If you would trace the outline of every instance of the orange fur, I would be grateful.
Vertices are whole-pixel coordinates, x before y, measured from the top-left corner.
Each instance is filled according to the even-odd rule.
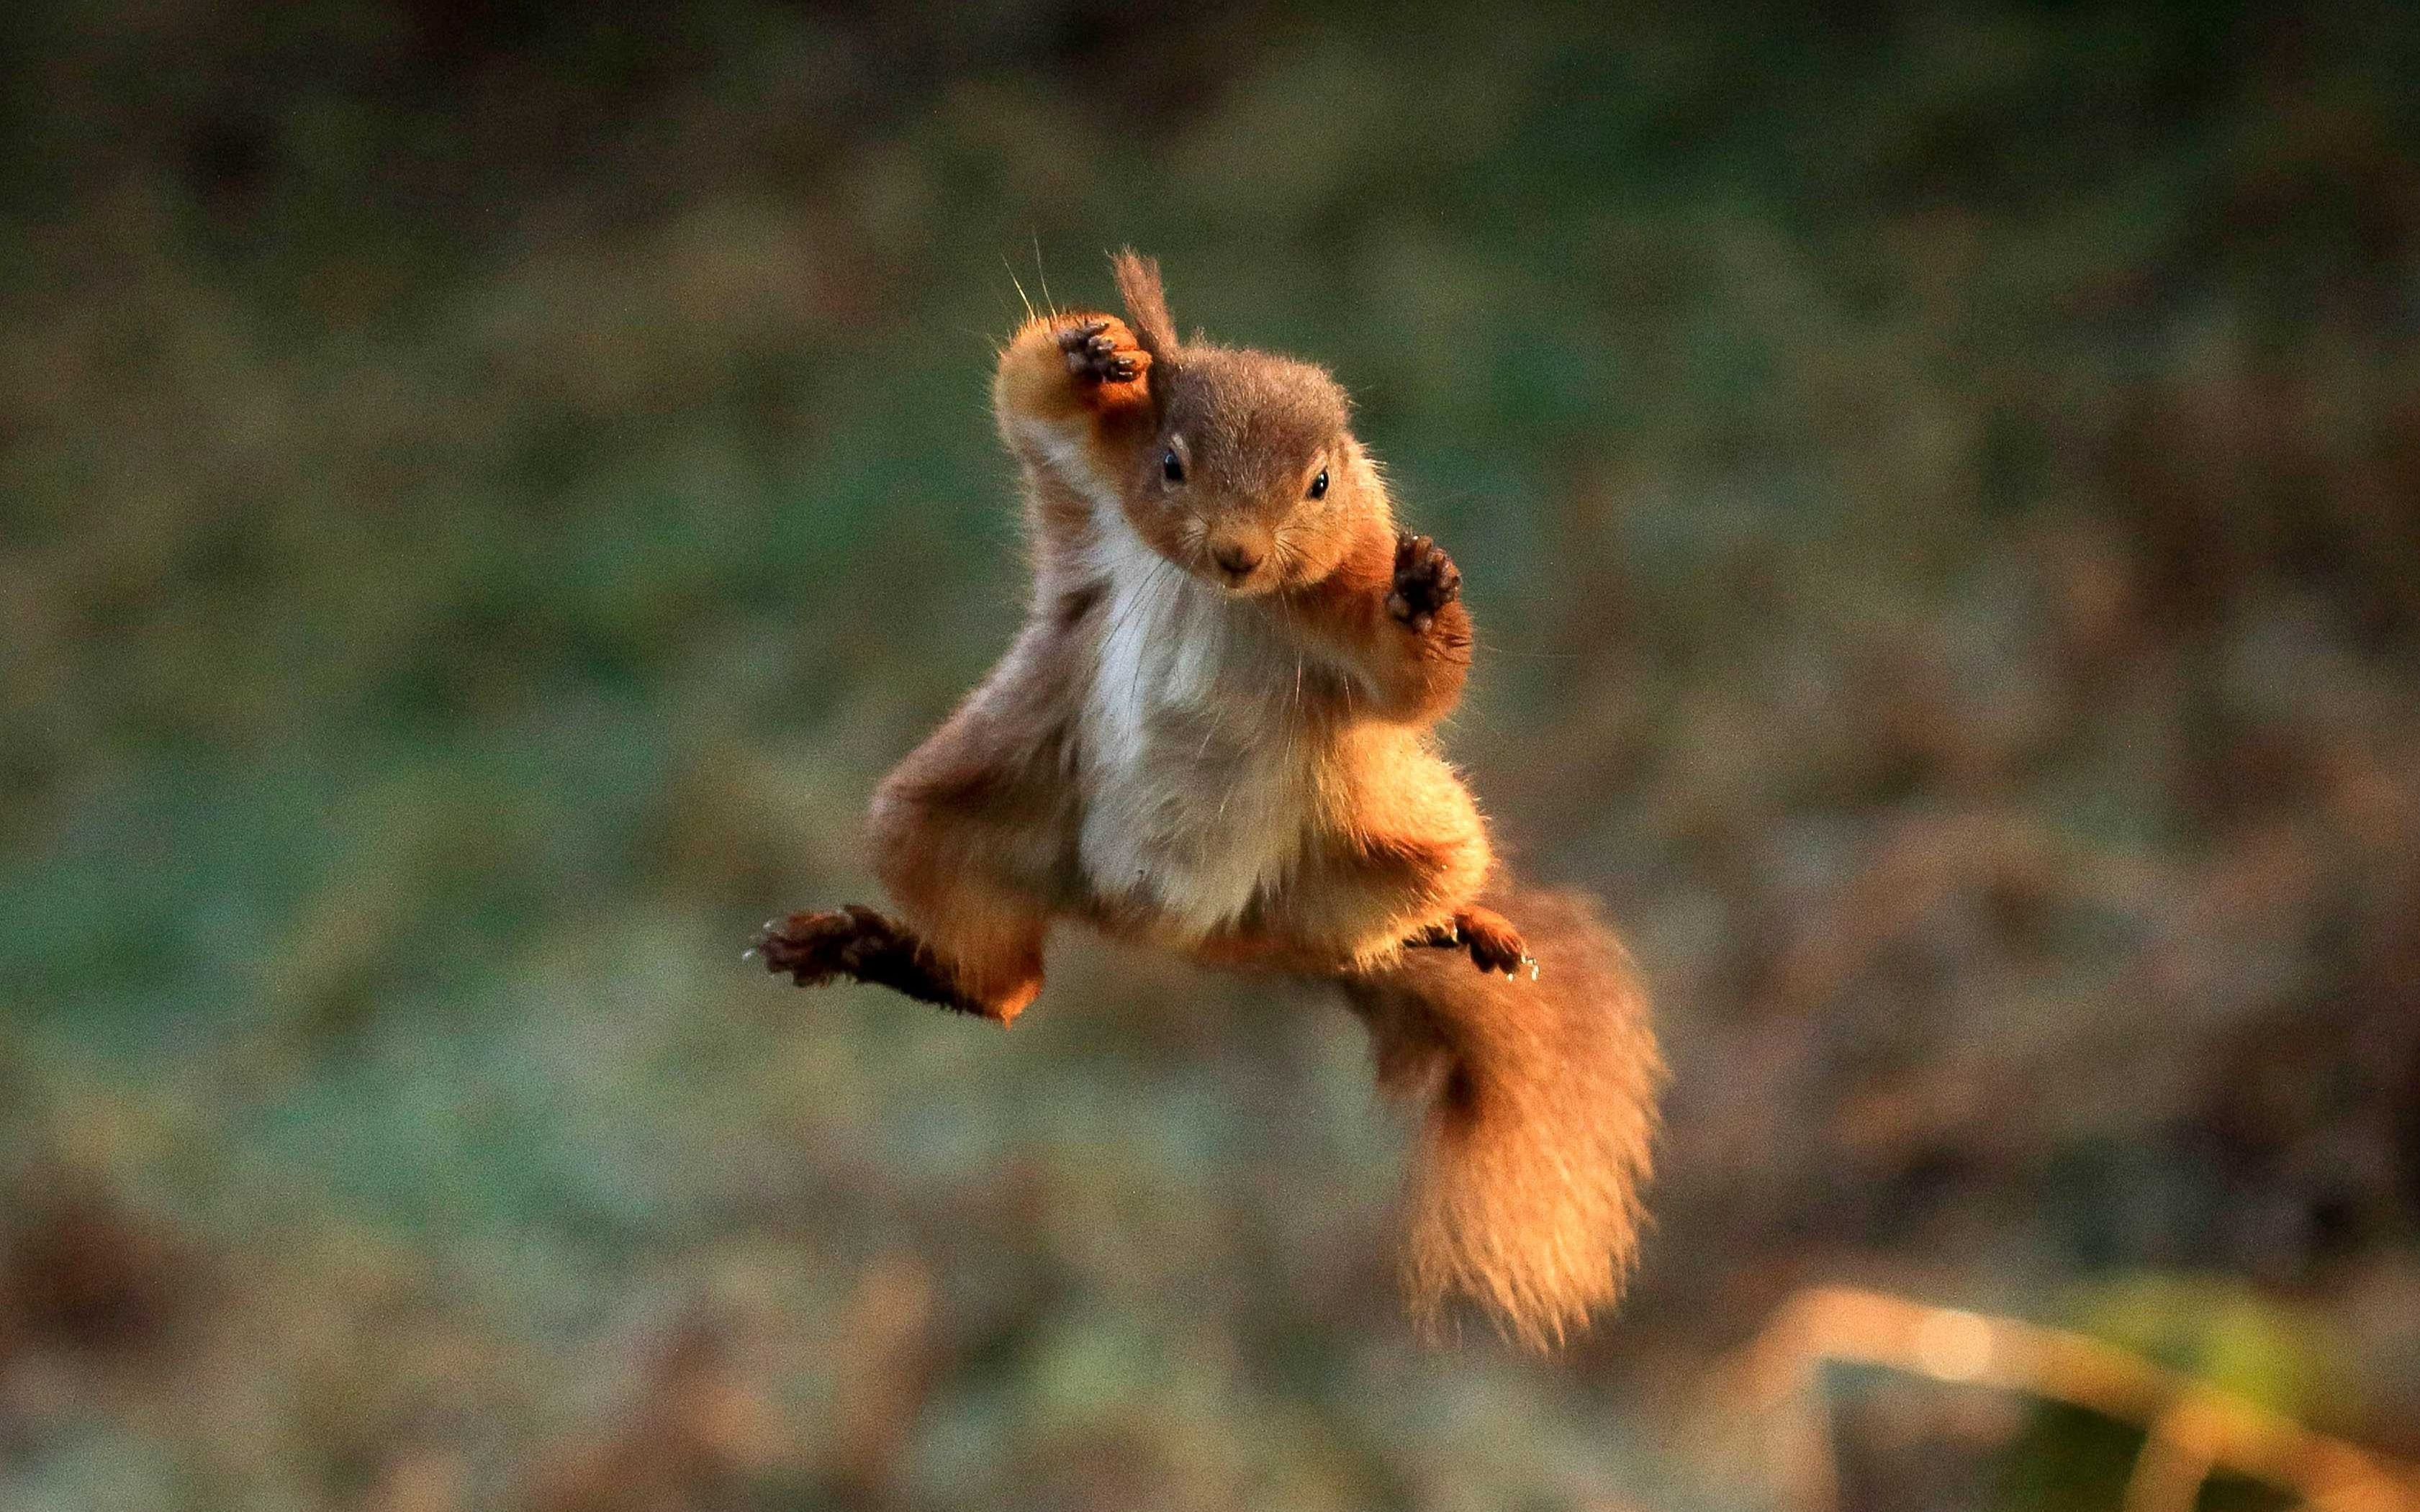
[[[1386,610],[1397,545],[1390,531],[1364,528],[1344,544],[1336,570],[1317,582],[1288,593],[1287,599],[1309,633],[1354,661],[1374,694],[1368,711],[1380,717],[1425,727],[1442,717],[1458,700],[1469,664],[1472,636],[1467,609],[1458,598],[1438,609],[1431,634],[1405,636]]]
[[[1002,349],[994,385],[995,419],[1022,472],[1036,579],[1027,626],[985,680],[879,787],[870,825],[876,869],[904,918],[855,908],[796,916],[767,933],[767,964],[807,983],[848,975],[1007,1024],[1039,993],[1044,934],[1053,918],[1074,918],[1217,964],[1282,970],[1337,980],[1370,1026],[1386,1085],[1434,1095],[1407,1244],[1406,1281],[1423,1318],[1457,1292],[1476,1299],[1525,1342],[1552,1343],[1613,1298],[1633,1248],[1658,1062],[1621,948],[1575,902],[1525,893],[1500,913],[1478,902],[1497,865],[1478,808],[1428,733],[1461,694],[1472,636],[1451,562],[1427,539],[1400,533],[1379,471],[1350,431],[1343,394],[1323,370],[1287,358],[1177,341],[1156,266],[1127,253],[1115,263],[1126,317],[1078,311],[1031,319]]]
[[[1417,1319],[1435,1328],[1453,1295],[1475,1299],[1529,1347],[1554,1346],[1615,1300],[1636,1253],[1663,1067],[1646,1019],[1644,998],[1626,954],[1587,900],[1566,893],[1517,891],[1500,901],[1517,918],[1541,971],[1536,982],[1476,972],[1434,951],[1411,951],[1392,965],[1349,980],[1346,996],[1371,1029],[1383,1086],[1398,1096],[1429,1101],[1412,1185],[1404,1275]]]

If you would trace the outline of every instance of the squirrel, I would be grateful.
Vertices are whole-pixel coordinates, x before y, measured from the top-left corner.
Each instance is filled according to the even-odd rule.
[[[1432,1333],[1454,1296],[1474,1299],[1519,1343],[1555,1346],[1616,1300],[1636,1252],[1662,1067],[1628,956],[1585,898],[1513,887],[1496,859],[1481,811],[1431,734],[1460,696],[1474,645],[1457,566],[1430,537],[1398,532],[1381,468],[1351,430],[1345,393],[1323,368],[1279,355],[1177,339],[1156,263],[1126,251],[1111,260],[1125,316],[1074,310],[1032,316],[1001,350],[992,389],[997,425],[1021,473],[1034,586],[1025,626],[988,677],[876,789],[869,826],[876,872],[899,917],[857,904],[768,923],[754,948],[768,968],[807,986],[846,977],[1008,1026],[1038,995],[1047,926],[1067,918],[1223,967],[1260,968],[1334,981],[1371,1033],[1380,1086],[1426,1106],[1409,1192],[1402,1272],[1414,1319]]]

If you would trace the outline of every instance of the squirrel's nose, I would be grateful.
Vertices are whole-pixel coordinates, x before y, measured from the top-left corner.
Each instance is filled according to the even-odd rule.
[[[1231,576],[1239,579],[1250,574],[1263,562],[1263,553],[1258,549],[1242,542],[1218,545],[1213,548],[1212,556],[1221,569]]]

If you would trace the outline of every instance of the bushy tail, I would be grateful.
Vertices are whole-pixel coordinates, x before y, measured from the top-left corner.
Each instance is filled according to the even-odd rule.
[[[1481,1304],[1512,1336],[1533,1348],[1550,1348],[1585,1326],[1593,1311],[1615,1302],[1635,1256],[1663,1069],[1629,957],[1588,899],[1568,893],[1517,889],[1483,899],[1519,928],[1540,970],[1536,980],[1481,972],[1462,951],[1413,949],[1398,964],[1345,981],[1347,998],[1371,1029],[1381,1086],[1396,1096],[1429,1099],[1418,1162],[1411,1177],[1404,1276],[1416,1319],[1433,1329],[1457,1293]]]

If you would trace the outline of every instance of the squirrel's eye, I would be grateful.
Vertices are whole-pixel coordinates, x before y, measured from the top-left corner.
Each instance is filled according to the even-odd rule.
[[[1315,501],[1323,499],[1328,488],[1328,474],[1326,470],[1323,469],[1311,483],[1308,493],[1309,498]]]
[[[1172,449],[1164,453],[1161,464],[1161,469],[1164,479],[1171,484],[1182,483],[1185,478],[1185,469],[1182,461]]]

